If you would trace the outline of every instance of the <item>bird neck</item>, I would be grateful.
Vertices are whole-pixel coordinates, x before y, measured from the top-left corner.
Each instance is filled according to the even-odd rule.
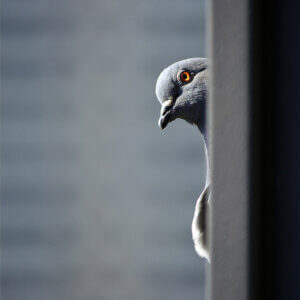
[[[206,176],[206,186],[209,185],[210,181],[210,167],[209,150],[209,142],[207,134],[206,125],[206,123],[204,122],[200,122],[196,124],[200,132],[204,143],[206,160],[207,173]]]
[[[205,120],[203,120],[201,121],[196,123],[196,125],[200,132],[202,137],[203,137],[204,143],[207,150],[209,150],[208,137],[207,135],[206,124]]]

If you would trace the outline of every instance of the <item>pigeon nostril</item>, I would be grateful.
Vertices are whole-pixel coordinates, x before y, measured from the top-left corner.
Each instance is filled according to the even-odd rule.
[[[162,116],[165,115],[168,111],[172,109],[173,105],[173,101],[172,100],[168,100],[164,102],[163,102],[161,110],[161,114]]]
[[[162,106],[172,106],[173,105],[173,101],[174,100],[170,99],[165,101],[162,103]]]
[[[173,107],[171,106],[163,106],[161,111],[161,115],[163,116]]]

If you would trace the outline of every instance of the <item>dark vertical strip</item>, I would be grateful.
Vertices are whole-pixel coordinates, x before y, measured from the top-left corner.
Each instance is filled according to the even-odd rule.
[[[300,166],[300,149],[299,145],[300,135],[300,127],[299,123],[300,117],[300,1],[287,1],[281,2],[277,1],[276,14],[275,60],[274,64],[276,68],[275,89],[276,90],[275,107],[275,129],[276,133],[275,146],[275,181],[274,192],[275,196],[274,200],[275,204],[275,238],[274,242],[275,258],[275,269],[274,288],[275,300],[291,299],[300,300],[300,178],[299,174]]]
[[[274,128],[274,100],[275,94],[274,85],[275,81],[274,58],[274,38],[275,34],[274,21],[274,5],[270,5],[270,1],[252,0],[251,5],[250,30],[251,48],[250,46],[251,74],[251,105],[250,109],[251,117],[251,150],[250,154],[251,168],[249,177],[251,189],[250,214],[251,241],[250,258],[251,273],[250,280],[250,299],[274,299],[273,290],[274,280],[273,276],[274,272],[274,251],[272,251],[274,236],[274,228],[273,224],[274,214],[274,195],[273,191],[274,181],[274,141],[275,137]]]
[[[251,67],[251,163],[252,167],[250,176],[251,196],[250,208],[251,242],[250,258],[251,274],[251,292],[250,299],[300,299],[299,285],[300,279],[300,271],[299,261],[300,247],[299,170],[300,166],[299,157],[299,106],[300,100],[299,85],[300,81],[299,72],[300,68],[299,63],[300,54],[299,43],[300,33],[299,12],[299,1],[267,1],[253,0],[251,7],[251,45],[250,49]]]

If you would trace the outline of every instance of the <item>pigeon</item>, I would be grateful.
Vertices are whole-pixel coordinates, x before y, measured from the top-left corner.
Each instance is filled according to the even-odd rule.
[[[209,261],[208,228],[207,218],[209,214],[210,180],[208,137],[206,127],[206,106],[208,83],[208,63],[206,58],[189,58],[175,63],[164,69],[159,76],[157,80],[155,92],[158,99],[161,104],[160,118],[158,124],[162,130],[166,128],[168,124],[176,119],[182,119],[198,128],[204,142],[207,166],[206,182],[205,187],[196,203],[192,225],[192,235],[195,249],[198,255],[205,258]]]

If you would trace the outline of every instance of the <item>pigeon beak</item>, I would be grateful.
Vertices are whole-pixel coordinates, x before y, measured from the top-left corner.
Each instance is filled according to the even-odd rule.
[[[168,101],[164,101],[162,104],[160,116],[158,123],[158,124],[162,131],[166,127],[171,120],[173,104],[173,101],[171,100],[166,100]]]

